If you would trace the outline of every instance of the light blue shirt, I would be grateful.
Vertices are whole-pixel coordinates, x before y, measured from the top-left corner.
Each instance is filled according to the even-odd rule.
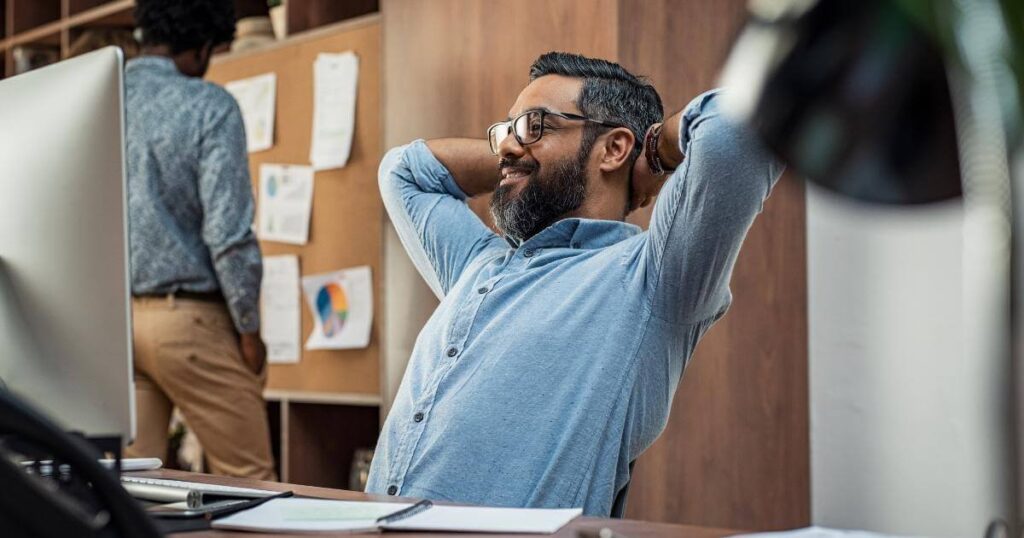
[[[782,169],[743,129],[718,114],[714,91],[694,99],[683,116],[680,141],[686,160],[667,181],[658,197],[648,232],[623,222],[571,218],[559,221],[516,248],[486,227],[465,203],[466,195],[421,140],[389,151],[380,166],[380,188],[390,216],[408,253],[441,302],[418,337],[395,402],[382,430],[366,491],[497,506],[582,507],[588,515],[609,515],[616,493],[629,481],[629,464],[654,442],[665,427],[674,394],[686,364],[701,336],[724,314],[731,301],[728,282],[743,239]]]

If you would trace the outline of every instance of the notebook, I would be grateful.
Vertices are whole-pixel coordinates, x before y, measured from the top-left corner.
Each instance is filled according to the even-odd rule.
[[[325,500],[300,498],[283,498],[271,500],[257,507],[213,521],[212,527],[216,529],[262,532],[303,533],[376,532],[380,530],[552,534],[581,514],[582,509],[533,509],[454,506],[439,506],[425,500],[415,504]]]

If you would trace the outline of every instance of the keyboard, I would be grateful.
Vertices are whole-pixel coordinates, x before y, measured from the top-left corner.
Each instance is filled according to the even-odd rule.
[[[261,498],[276,495],[280,492],[275,491],[217,485],[203,483],[154,478],[127,476],[121,476],[121,482],[125,489],[135,498],[150,501],[165,503],[186,502],[189,507],[196,507],[215,501],[229,499],[246,499]]]

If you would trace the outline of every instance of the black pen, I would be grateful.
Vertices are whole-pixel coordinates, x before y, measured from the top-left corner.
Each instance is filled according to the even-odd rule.
[[[376,524],[385,524],[404,519],[422,512],[432,507],[432,501],[425,499],[396,512],[381,517],[376,520]]]
[[[208,520],[231,514],[259,506],[270,500],[280,498],[291,497],[294,493],[291,491],[286,491],[275,495],[254,499],[247,501],[228,505],[222,508],[216,509],[209,512],[205,513],[203,517]]]

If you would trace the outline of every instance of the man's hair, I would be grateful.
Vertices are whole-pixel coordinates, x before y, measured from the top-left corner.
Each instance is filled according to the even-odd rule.
[[[530,68],[530,81],[551,74],[583,79],[583,85],[576,103],[581,112],[589,118],[624,125],[632,131],[636,139],[630,159],[631,163],[641,154],[645,135],[648,128],[655,123],[662,121],[664,112],[661,98],[653,86],[643,78],[632,74],[616,63],[563,52],[550,52],[540,56]],[[605,127],[588,122],[584,129],[582,147],[589,149]]]
[[[232,0],[138,0],[134,14],[136,25],[141,31],[143,45],[168,45],[172,54],[200,48],[208,44],[218,45],[230,42],[233,38],[235,31],[234,7]]]

